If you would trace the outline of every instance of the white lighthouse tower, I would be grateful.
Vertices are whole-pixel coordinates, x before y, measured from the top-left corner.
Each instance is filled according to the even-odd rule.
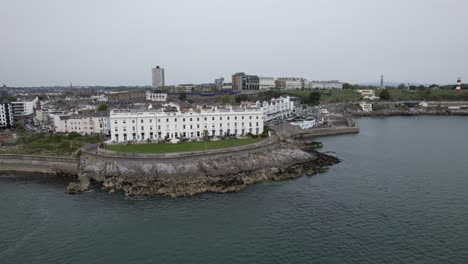
[[[460,76],[457,80],[456,91],[461,91],[461,79]]]

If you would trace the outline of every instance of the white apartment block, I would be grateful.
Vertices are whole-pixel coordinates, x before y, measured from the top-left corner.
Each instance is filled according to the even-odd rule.
[[[259,89],[262,90],[274,88],[276,87],[275,80],[273,77],[259,77]]]
[[[10,128],[14,126],[13,116],[13,112],[12,105],[6,100],[5,100],[0,103],[0,129],[5,129]]]
[[[101,111],[103,112],[88,113],[78,114],[74,114],[54,115],[54,126],[55,132],[63,133],[67,133],[76,132],[82,134],[98,134],[109,135],[110,129],[110,125],[109,112]]]
[[[331,81],[313,81],[309,82],[309,88],[312,89],[342,89],[343,83],[342,83],[337,80],[333,80]]]
[[[235,109],[231,107],[225,108],[219,108],[215,107],[206,109],[204,108],[190,109],[186,111],[182,111],[178,105],[172,104],[165,104],[162,109],[157,110],[143,111],[112,110],[110,114],[111,140],[115,142],[137,141],[169,139],[174,140],[178,138],[185,138],[194,139],[201,138],[205,135],[215,137],[231,135],[240,136],[250,133],[255,135],[262,134],[264,125],[263,112],[261,109],[243,107]]]
[[[262,109],[264,120],[265,122],[279,118],[283,118],[288,117],[292,115],[294,110],[294,103],[289,96],[286,97],[273,98],[269,101],[265,101],[261,103],[257,101],[257,107]]]
[[[13,110],[14,117],[25,116],[33,114],[35,109],[37,105],[38,100],[39,100],[37,96],[35,98],[30,101],[23,101],[11,102],[11,103]]]
[[[146,100],[153,101],[165,102],[166,101],[168,96],[167,93],[154,92],[146,91]]]

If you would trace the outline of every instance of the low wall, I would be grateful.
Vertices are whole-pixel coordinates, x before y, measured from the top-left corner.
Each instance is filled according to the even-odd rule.
[[[176,153],[138,153],[122,152],[107,150],[99,147],[93,146],[88,146],[82,149],[82,153],[85,152],[93,154],[98,154],[102,156],[109,157],[141,158],[146,159],[168,159],[190,157],[209,157],[227,155],[231,155],[240,152],[247,152],[252,150],[257,151],[269,146],[274,145],[278,140],[277,136],[273,136],[269,138],[259,142],[240,146],[220,149],[215,149],[203,151],[180,152]]]
[[[294,137],[309,136],[327,136],[331,135],[350,134],[359,133],[359,127],[351,127],[345,126],[347,127],[340,127],[320,128],[315,128],[298,131],[294,136]]]
[[[0,154],[0,171],[10,171],[33,172],[37,173],[58,174],[78,174],[78,160],[75,158],[66,158],[58,157],[42,156],[30,155],[8,154]]]
[[[277,137],[273,137],[260,142],[247,145],[223,149],[178,153],[156,154],[132,153],[116,152],[102,149],[94,145],[87,146],[82,148],[80,158],[80,168],[89,175],[94,177],[107,176],[121,176],[138,177],[147,176],[158,177],[162,176],[177,177],[188,177],[197,174],[224,175],[231,171],[238,171],[244,169],[239,161],[243,160],[246,168],[258,167],[253,157],[258,156],[260,153],[267,154],[279,148],[279,141]]]

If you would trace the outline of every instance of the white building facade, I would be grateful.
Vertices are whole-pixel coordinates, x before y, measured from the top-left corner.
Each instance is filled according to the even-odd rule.
[[[178,138],[198,139],[207,136],[215,137],[226,136],[241,136],[250,133],[255,135],[262,134],[264,123],[262,109],[237,108],[239,109],[228,108],[222,109],[216,108],[181,111],[178,105],[168,104],[162,109],[151,111],[137,111],[115,110],[110,112],[110,127],[111,141],[116,142],[159,140],[169,139],[174,140]]]
[[[276,88],[290,90],[297,90],[302,89],[306,87],[307,81],[305,78],[287,77],[281,77],[283,78],[279,78],[275,81],[276,87]]]
[[[109,135],[110,127],[109,112],[97,112],[94,114],[74,114],[54,115],[54,128],[55,132],[62,133],[67,133],[76,132],[82,134],[98,134]]]
[[[146,91],[146,100],[151,101],[155,101],[164,102],[166,101],[168,96],[167,93],[156,93],[154,92]]]
[[[360,102],[359,105],[364,112],[372,112],[373,110],[372,106],[374,106],[370,103],[366,102]]]
[[[260,90],[271,89],[276,87],[275,80],[273,77],[259,77],[259,88]]]
[[[30,101],[25,101],[11,102],[11,103],[13,110],[14,117],[25,116],[33,114],[35,109],[37,105],[38,100],[39,100],[37,96],[35,98]]]
[[[343,83],[338,81],[339,80],[334,80],[330,81],[313,81],[309,82],[309,88],[312,89],[342,89],[343,85]]]
[[[265,101],[261,103],[257,101],[257,107],[262,109],[264,120],[265,122],[276,119],[282,119],[293,115],[294,107],[294,103],[289,96],[287,97],[272,98],[270,101]]]

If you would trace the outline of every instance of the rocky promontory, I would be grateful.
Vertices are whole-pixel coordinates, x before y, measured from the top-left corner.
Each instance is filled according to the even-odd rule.
[[[151,196],[160,195],[174,197],[190,196],[206,192],[226,193],[239,191],[245,189],[248,185],[264,181],[293,179],[305,175],[312,175],[326,171],[328,166],[339,162],[338,158],[316,151],[322,144],[312,143],[295,144],[288,142],[277,142],[277,143],[262,147],[244,151],[228,153],[192,156],[187,155],[176,158],[158,157],[137,157],[133,158],[103,155],[98,153],[86,152],[82,153],[82,170],[90,177],[102,185],[104,189],[110,192],[122,191],[128,196]]]

